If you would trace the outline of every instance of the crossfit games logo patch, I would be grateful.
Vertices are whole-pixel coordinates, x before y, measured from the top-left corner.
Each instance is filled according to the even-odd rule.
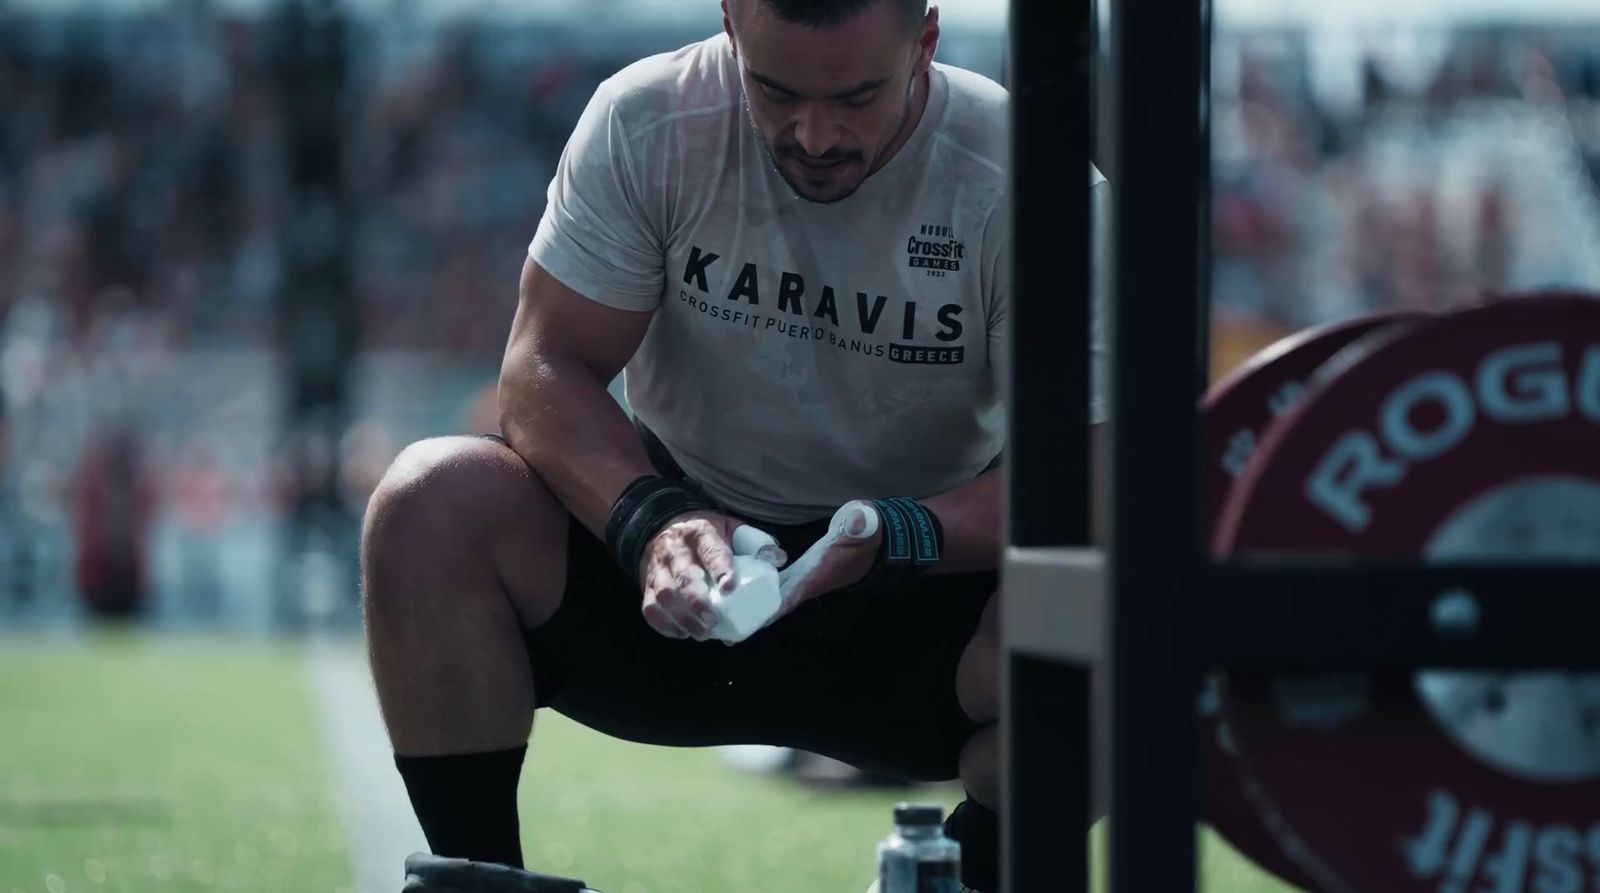
[[[918,235],[910,237],[907,248],[909,268],[925,270],[930,277],[941,277],[960,270],[965,254],[965,244],[954,237],[952,226],[923,224]]]

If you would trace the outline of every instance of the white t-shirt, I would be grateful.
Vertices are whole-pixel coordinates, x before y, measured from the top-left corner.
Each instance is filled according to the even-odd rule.
[[[1010,285],[1004,258],[1009,237],[1007,92],[991,79],[935,63],[925,113],[910,141],[851,197],[826,206],[800,199],[776,172],[744,109],[738,66],[725,34],[632,65],[600,85],[563,153],[530,255],[572,290],[607,306],[656,314],[624,374],[628,403],[693,479],[737,514],[774,523],[797,523],[828,516],[850,499],[894,496],[929,497],[972,480],[1001,453],[1007,440],[1002,392]],[[1103,417],[1103,348],[1096,312],[1094,421]],[[1103,214],[1104,188],[1094,188],[1096,214]]]

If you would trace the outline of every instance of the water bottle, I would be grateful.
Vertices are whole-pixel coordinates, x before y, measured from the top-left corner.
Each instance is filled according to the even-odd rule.
[[[943,834],[943,810],[935,805],[917,805],[901,803],[894,810],[895,831],[878,845],[879,893],[961,893],[960,845]]]

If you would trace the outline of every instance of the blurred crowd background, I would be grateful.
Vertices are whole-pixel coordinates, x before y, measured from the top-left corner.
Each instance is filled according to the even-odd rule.
[[[1312,28],[1273,25],[1222,30],[1214,50],[1214,75],[1214,373],[1235,363],[1263,338],[1367,311],[1389,308],[1443,309],[1497,290],[1595,286],[1600,280],[1600,209],[1595,192],[1600,170],[1600,7],[1568,23],[1518,23],[1514,6],[1500,23],[1434,21],[1410,26],[1388,22]]]
[[[73,628],[89,616],[132,616],[159,628],[199,627],[262,632],[357,623],[355,541],[367,494],[399,448],[420,436],[493,429],[493,382],[514,304],[517,276],[562,145],[597,83],[632,60],[706,37],[719,26],[715,2],[366,0],[346,5],[300,0],[245,5],[194,0],[0,0],[0,591],[0,628]],[[1446,306],[1488,289],[1600,285],[1600,14],[1524,20],[1519,3],[1491,16],[1436,15],[1410,25],[1229,14],[1246,0],[1220,0],[1214,59],[1215,372],[1294,329],[1376,308]],[[1004,3],[950,0],[941,59],[1004,79]]]

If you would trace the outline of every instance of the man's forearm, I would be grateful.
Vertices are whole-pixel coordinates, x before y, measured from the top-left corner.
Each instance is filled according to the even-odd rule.
[[[588,368],[574,361],[528,353],[504,366],[500,381],[501,426],[512,446],[575,517],[596,536],[603,538],[610,509],[627,485],[639,477],[656,473],[628,416]]]
[[[942,561],[934,567],[933,573],[960,573],[998,568],[1004,545],[1001,541],[1003,530],[1004,468],[996,468],[961,486],[921,501],[939,518],[945,533],[945,554]],[[1109,429],[1104,423],[1091,426],[1091,469],[1093,496],[1091,544],[1104,545],[1109,483],[1107,457]]]
[[[985,473],[964,485],[921,501],[939,520],[944,532],[944,553],[931,572],[936,574],[963,573],[998,569],[1001,554],[1003,469],[996,469]]]

